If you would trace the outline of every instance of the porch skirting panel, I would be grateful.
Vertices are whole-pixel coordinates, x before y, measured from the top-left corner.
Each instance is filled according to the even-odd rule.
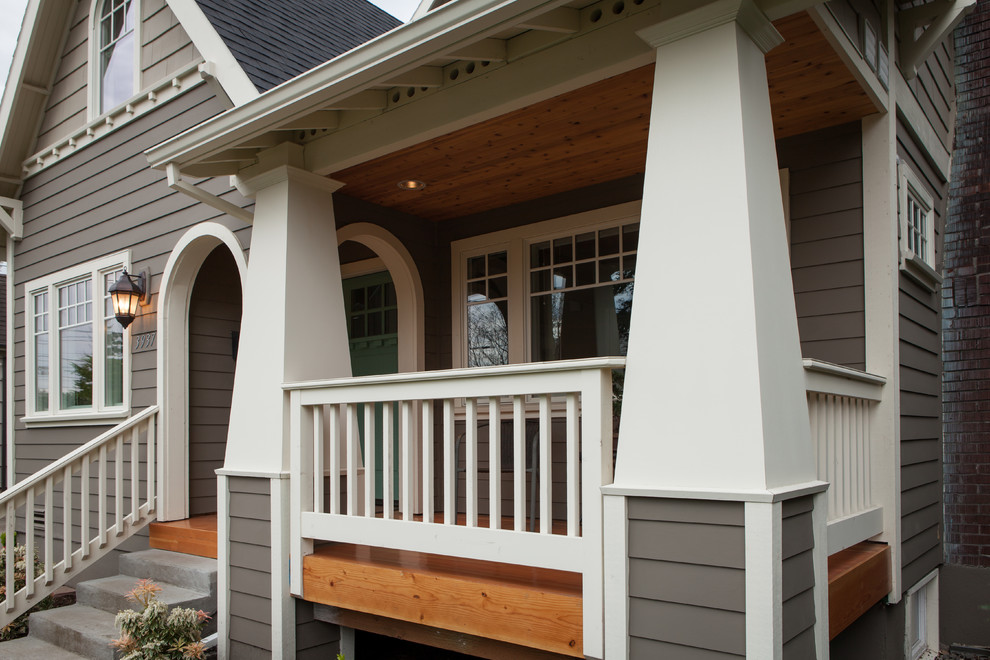
[[[278,658],[278,653],[273,653],[272,598],[272,544],[277,533],[271,523],[271,480],[266,478],[236,477],[227,477],[229,488],[229,554],[228,603],[229,659]],[[338,650],[340,628],[314,619],[312,603],[293,600],[295,611],[296,658],[331,658]],[[288,565],[281,568],[287,573]]]
[[[746,651],[745,590],[744,503],[730,502],[631,497],[628,501],[628,533],[629,657],[634,660],[662,657],[679,657],[690,650],[705,650],[711,658],[743,658]]]

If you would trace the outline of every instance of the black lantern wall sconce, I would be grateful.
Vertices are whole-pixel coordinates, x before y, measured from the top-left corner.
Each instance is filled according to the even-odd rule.
[[[146,295],[148,279],[145,271],[137,275],[130,275],[125,269],[117,280],[108,288],[115,317],[123,328],[127,328],[137,315],[140,302]]]

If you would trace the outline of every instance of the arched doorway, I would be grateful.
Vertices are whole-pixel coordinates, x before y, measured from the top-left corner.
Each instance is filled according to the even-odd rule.
[[[217,488],[215,471],[223,467],[224,461],[242,309],[242,291],[237,267],[231,252],[221,244],[206,257],[196,277],[189,304],[187,357],[188,363],[188,462],[189,516],[217,513]]]
[[[159,297],[158,334],[158,385],[160,408],[160,434],[158,469],[158,520],[163,521],[186,519],[195,512],[215,507],[215,477],[212,470],[223,465],[224,447],[208,440],[218,436],[219,429],[205,430],[212,421],[222,420],[224,446],[232,385],[234,339],[230,335],[235,306],[239,326],[241,294],[247,266],[242,248],[233,233],[222,225],[207,222],[193,227],[180,239],[170,255],[163,274]],[[221,318],[211,318],[210,306],[217,297],[227,307]],[[208,486],[212,482],[212,499],[199,497]],[[221,280],[212,284],[211,273]],[[190,444],[196,438],[197,448],[193,451]],[[210,401],[224,405],[209,406]]]

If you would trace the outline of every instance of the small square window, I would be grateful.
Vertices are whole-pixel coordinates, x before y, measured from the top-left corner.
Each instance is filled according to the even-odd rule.
[[[900,262],[901,270],[923,285],[933,290],[941,280],[935,269],[936,260],[935,247],[935,221],[934,204],[932,196],[919,178],[906,163],[900,162],[899,191],[898,201],[900,245]]]

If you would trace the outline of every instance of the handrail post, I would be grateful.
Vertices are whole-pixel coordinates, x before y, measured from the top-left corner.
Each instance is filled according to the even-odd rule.
[[[584,655],[592,657],[603,657],[604,641],[604,550],[602,532],[603,516],[601,487],[612,483],[612,429],[611,370],[606,368],[587,370],[581,374],[582,422],[582,536],[584,540],[584,553],[587,561],[583,579]]]
[[[304,511],[309,512],[313,510],[314,489],[313,484],[315,465],[308,469],[304,468],[304,462],[314,455],[313,440],[312,419],[315,412],[311,405],[303,409],[300,391],[294,390],[289,393],[290,465],[290,590],[292,594],[302,597],[303,557],[312,553],[312,540],[304,539],[302,535],[301,515]]]

